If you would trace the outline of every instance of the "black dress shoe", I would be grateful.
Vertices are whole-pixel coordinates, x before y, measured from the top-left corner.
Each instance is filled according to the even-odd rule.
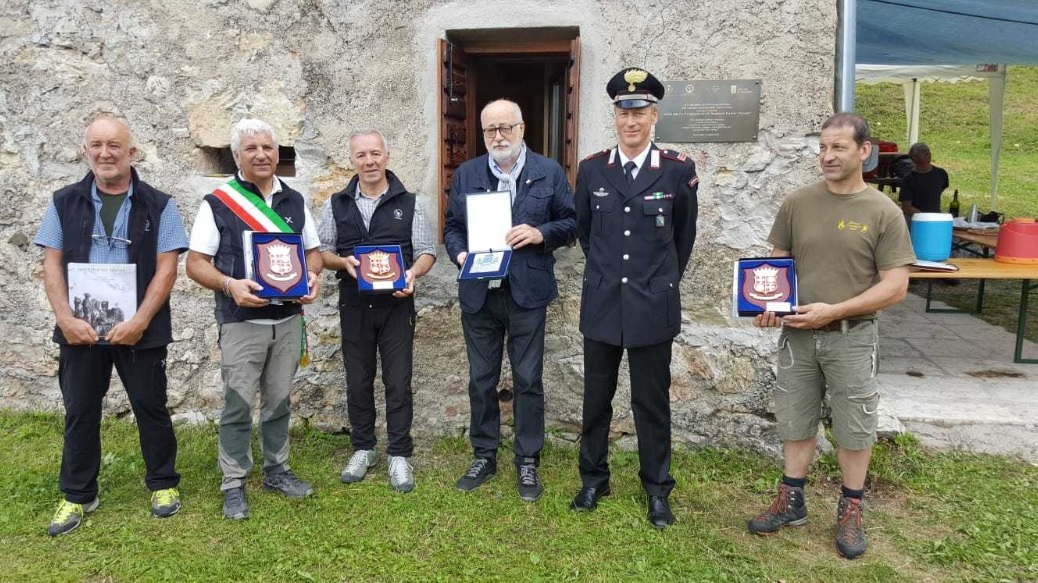
[[[608,485],[600,488],[582,487],[571,503],[571,510],[579,512],[593,511],[597,507],[598,503],[601,498],[610,494],[610,490]]]
[[[651,524],[658,529],[662,529],[674,523],[675,518],[669,506],[667,498],[662,496],[648,496],[648,519]]]

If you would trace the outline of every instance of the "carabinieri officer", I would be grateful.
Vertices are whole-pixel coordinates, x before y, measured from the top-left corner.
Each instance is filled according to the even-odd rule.
[[[669,472],[671,456],[671,423],[669,402],[670,368],[673,338],[679,333],[681,318],[679,285],[690,258],[696,232],[698,180],[693,162],[682,153],[659,149],[651,140],[664,87],[653,75],[640,68],[626,68],[610,79],[606,90],[613,102],[618,145],[588,157],[579,166],[575,195],[579,239],[586,258],[579,328],[584,336],[584,377],[583,420],[579,464],[583,486],[570,506],[575,511],[593,511],[601,497],[609,494],[608,437],[621,357],[626,348],[630,367],[631,403],[637,429],[641,481],[648,498],[648,518],[653,527],[664,528],[674,522],[667,498],[675,483]]]

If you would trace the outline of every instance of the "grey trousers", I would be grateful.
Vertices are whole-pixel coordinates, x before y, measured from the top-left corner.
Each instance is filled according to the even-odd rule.
[[[248,322],[223,323],[220,327],[221,371],[224,384],[224,408],[221,415],[219,437],[219,464],[223,477],[221,491],[243,486],[245,478],[253,466],[251,443],[253,402],[258,391],[260,398],[260,417],[259,421],[260,443],[264,460],[263,469],[266,474],[275,474],[288,470],[290,403],[289,397],[293,378],[297,369],[302,338],[301,317],[296,316],[277,324],[259,324]]]

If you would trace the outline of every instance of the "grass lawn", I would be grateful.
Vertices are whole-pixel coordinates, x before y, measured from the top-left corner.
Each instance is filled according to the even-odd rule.
[[[878,447],[869,490],[866,522],[871,545],[867,556],[853,562],[837,557],[832,540],[838,482],[834,457],[824,455],[812,473],[807,495],[812,516],[807,525],[763,539],[746,533],[745,519],[768,505],[780,472],[774,462],[752,454],[711,449],[675,452],[673,469],[678,485],[671,499],[679,523],[661,533],[646,524],[634,453],[613,454],[613,494],[592,514],[574,514],[567,505],[579,486],[575,450],[548,446],[541,466],[547,492],[537,504],[518,500],[511,464],[501,464],[498,476],[473,493],[457,492],[453,482],[467,466],[469,449],[459,438],[420,443],[416,459],[418,489],[404,496],[389,490],[383,459],[364,482],[346,487],[337,478],[347,454],[348,437],[299,428],[293,430],[293,468],[316,487],[314,498],[294,502],[261,491],[257,475],[248,482],[252,519],[238,523],[222,520],[215,455],[216,427],[178,428],[184,509],[170,520],[150,518],[135,428],[123,420],[105,420],[100,508],[75,532],[51,540],[44,530],[57,502],[62,422],[57,416],[0,411],[0,443],[5,469],[0,478],[6,502],[0,518],[0,580],[33,581],[269,580],[273,581],[462,580],[603,580],[762,581],[1020,580],[1038,578],[1038,467],[996,457],[922,452],[909,436]]]

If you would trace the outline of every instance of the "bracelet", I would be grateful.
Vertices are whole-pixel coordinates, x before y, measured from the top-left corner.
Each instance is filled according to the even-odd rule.
[[[225,296],[232,299],[232,294],[231,294],[229,286],[232,278],[226,275],[222,285],[222,290]]]

